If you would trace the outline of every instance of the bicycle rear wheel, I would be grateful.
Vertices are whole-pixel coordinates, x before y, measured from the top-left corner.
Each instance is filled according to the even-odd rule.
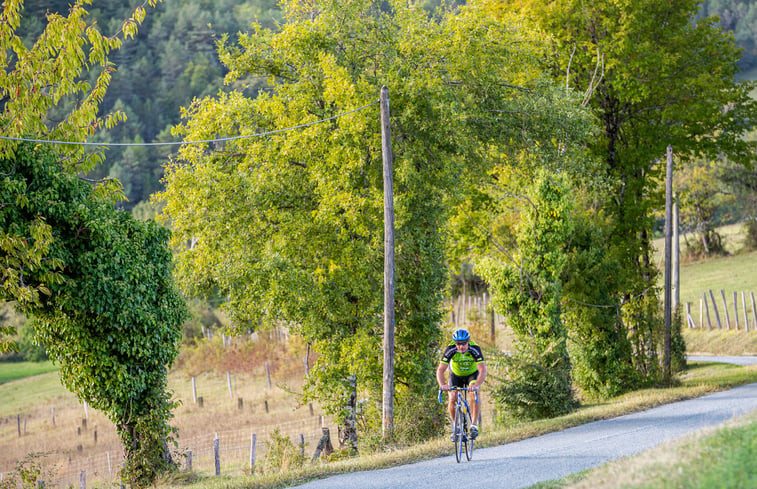
[[[461,461],[463,449],[463,432],[464,434],[463,425],[464,415],[461,410],[459,404],[455,411],[455,419],[453,428],[454,438],[455,453],[456,459],[458,463]]]

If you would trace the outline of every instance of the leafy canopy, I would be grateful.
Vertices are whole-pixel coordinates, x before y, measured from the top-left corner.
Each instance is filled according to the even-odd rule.
[[[432,393],[446,275],[445,234],[451,207],[465,196],[466,189],[486,178],[492,161],[515,162],[522,148],[540,147],[539,156],[561,159],[560,141],[574,141],[584,131],[586,118],[565,93],[540,78],[536,63],[539,54],[528,31],[521,30],[495,1],[480,2],[457,9],[441,9],[433,17],[417,6],[398,1],[384,3],[357,1],[283,2],[287,22],[275,31],[256,25],[235,44],[223,42],[219,54],[230,70],[226,82],[236,84],[253,76],[267,78],[270,89],[251,99],[236,91],[196,101],[186,112],[186,122],[177,129],[188,141],[230,135],[266,134],[207,147],[196,145],[182,149],[182,160],[168,166],[164,210],[174,229],[173,243],[177,248],[179,282],[188,293],[220,291],[236,324],[260,327],[281,321],[306,338],[319,354],[306,395],[320,399],[327,408],[346,419],[354,413],[353,375],[360,393],[376,403],[380,391],[383,282],[383,192],[378,97],[381,85],[390,90],[396,226],[396,376],[399,406],[417,426],[427,421],[413,413],[410,398]],[[376,426],[375,408],[366,424]]]

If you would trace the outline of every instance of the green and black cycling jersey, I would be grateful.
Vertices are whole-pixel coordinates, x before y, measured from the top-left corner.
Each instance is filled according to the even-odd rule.
[[[465,353],[458,352],[455,343],[451,342],[445,349],[442,356],[441,363],[448,364],[453,374],[459,377],[463,377],[471,375],[477,372],[477,365],[485,361],[484,359],[481,347],[471,340],[468,349]]]

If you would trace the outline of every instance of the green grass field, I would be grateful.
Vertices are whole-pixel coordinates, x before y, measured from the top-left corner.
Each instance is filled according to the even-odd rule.
[[[725,293],[726,301],[731,321],[734,324],[734,315],[733,292],[737,293],[740,329],[744,329],[742,291],[746,302],[748,318],[752,319],[751,293],[757,294],[757,251],[743,251],[743,244],[742,226],[737,224],[718,228],[730,256],[716,257],[687,263],[683,257],[680,269],[680,302],[685,311],[686,302],[690,303],[692,319],[700,326],[700,299],[706,294],[709,303],[711,323],[716,327],[716,322],[709,291],[714,295],[724,329],[726,329],[721,290]],[[658,251],[657,257],[661,270],[658,286],[662,287],[664,282],[664,265],[660,259],[663,248],[663,239],[656,239],[654,245]],[[684,237],[681,237],[681,253],[684,254],[685,246]],[[757,342],[754,349],[750,343],[748,354],[757,351]],[[722,353],[738,353],[729,350]],[[690,234],[688,240],[695,239]],[[706,318],[703,322],[706,328]]]
[[[749,292],[757,293],[757,251],[682,265],[680,269],[681,293],[680,292],[681,303],[691,302],[693,307],[698,304],[702,294],[712,290],[720,301],[720,291],[725,290],[728,301],[732,301],[732,295],[734,291],[739,293],[739,301],[741,291]]]
[[[45,362],[4,362],[0,363],[0,384],[23,378],[54,371],[57,369],[49,360]]]
[[[29,376],[22,378],[15,377],[15,381],[0,383],[0,417],[9,416],[28,409],[32,406],[43,404],[52,399],[60,398],[72,400],[76,397],[62,386],[59,376],[49,362],[44,362],[40,364],[31,364],[26,370]],[[12,369],[6,367],[11,364],[4,363],[0,365],[0,376],[8,376],[11,370],[18,375],[25,370]],[[39,373],[43,371],[47,373]]]

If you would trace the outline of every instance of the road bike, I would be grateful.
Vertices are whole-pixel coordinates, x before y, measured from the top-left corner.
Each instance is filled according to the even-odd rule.
[[[468,462],[471,460],[473,451],[473,440],[470,435],[470,426],[472,425],[470,408],[468,402],[467,396],[469,389],[466,387],[451,387],[450,391],[458,391],[453,428],[453,439],[455,447],[455,455],[458,463],[461,461],[464,450]],[[439,389],[439,402],[442,403],[443,391]],[[478,402],[478,395],[476,390],[473,390],[475,398],[475,402]]]

